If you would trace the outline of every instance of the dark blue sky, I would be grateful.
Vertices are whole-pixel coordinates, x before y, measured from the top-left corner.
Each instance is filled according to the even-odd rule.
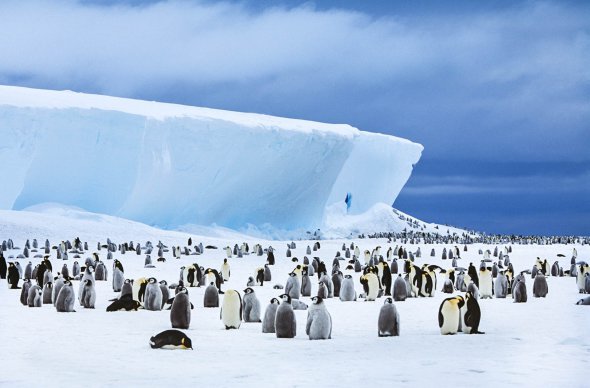
[[[461,226],[488,232],[527,234],[590,234],[590,8],[589,2],[475,1],[236,1],[85,1],[25,2],[11,0],[0,3],[0,83],[52,89],[65,89],[349,124],[364,130],[388,133],[410,139],[425,145],[423,156],[394,206],[423,220]]]

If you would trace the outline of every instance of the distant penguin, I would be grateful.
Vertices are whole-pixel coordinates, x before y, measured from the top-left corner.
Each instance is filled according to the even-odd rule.
[[[354,286],[354,282],[351,275],[346,274],[342,281],[340,289],[339,297],[341,301],[345,302],[350,301],[357,301],[357,295]]]
[[[82,302],[83,290],[86,284],[85,281],[90,280],[93,284],[94,282],[94,278],[92,270],[92,267],[87,267],[82,278],[79,283],[79,291],[78,296],[81,307],[83,305]]]
[[[159,282],[159,286],[162,293],[162,298],[161,309],[163,309],[170,297],[169,292],[168,285],[166,280],[163,280]]]
[[[243,314],[242,305],[242,301],[241,296],[238,291],[234,290],[229,290],[225,292],[222,304],[221,311],[221,319],[226,330],[233,329],[239,329],[242,319]]]
[[[299,280],[297,276],[294,272],[291,272],[288,279],[287,280],[285,287],[285,293],[290,295],[291,299],[298,299],[300,298],[300,294],[301,286]]]
[[[114,292],[120,292],[124,282],[124,275],[122,271],[119,268],[115,267],[113,271],[112,282],[112,287]]]
[[[56,300],[55,305],[57,312],[75,312],[74,308],[75,296],[74,290],[72,284],[69,280],[66,280],[60,290]]]
[[[539,273],[535,279],[534,279],[532,292],[535,298],[541,297],[545,298],[548,293],[548,286],[546,278],[542,273]]]
[[[328,289],[325,283],[320,281],[318,284],[317,296],[322,297],[320,298],[327,299],[328,297]]]
[[[159,284],[155,278],[153,277],[148,279],[148,283],[146,286],[144,302],[144,309],[152,311],[160,311],[162,308],[162,301],[163,295]]]
[[[381,283],[383,287],[385,295],[389,296],[391,295],[392,281],[391,271],[389,265],[385,262],[380,262],[379,265],[383,267],[382,268]]]
[[[442,335],[454,334],[458,333],[461,316],[461,309],[465,303],[463,297],[459,296],[444,299],[439,308],[438,319],[440,329]]]
[[[265,311],[264,318],[262,324],[262,333],[275,333],[275,321],[277,309],[281,302],[276,298],[271,298],[270,302]]]
[[[228,281],[230,277],[230,266],[227,258],[225,258],[221,268],[221,274],[223,278],[224,281]]]
[[[33,278],[32,273],[32,271],[33,267],[31,262],[29,261],[25,268],[24,273],[24,279],[29,279]]]
[[[282,300],[281,304],[278,306],[277,311],[275,317],[275,331],[277,338],[294,338],[296,335],[296,319],[291,302],[291,298],[288,294],[284,294],[280,296]]]
[[[218,290],[213,281],[206,288],[204,294],[204,300],[203,304],[205,308],[214,308],[219,307],[219,295]]]
[[[170,316],[171,326],[174,328],[184,329],[188,329],[190,325],[191,317],[191,304],[189,298],[188,291],[184,286],[179,286],[178,292],[174,298],[170,311]]]
[[[480,307],[477,300],[477,297],[470,292],[467,292],[465,298],[465,312],[463,316],[463,332],[469,334],[485,334],[479,331],[479,326],[481,318],[481,312]]]
[[[95,309],[96,293],[94,283],[91,279],[84,279],[83,282],[83,286],[82,290],[80,294],[80,304],[85,308]]]
[[[590,296],[583,298],[579,300],[576,304],[577,305],[590,305]]]
[[[249,287],[244,290],[243,305],[243,318],[244,322],[261,322],[260,315],[261,317],[260,303],[253,289]]]
[[[264,273],[264,269],[265,268],[261,267],[256,270],[256,280],[255,284],[260,285],[258,286],[263,286],[265,279]]]
[[[343,278],[343,276],[342,272],[338,271],[337,272],[333,274],[331,280],[332,280],[333,288],[333,296],[335,297],[339,297],[339,295]],[[388,275],[391,277],[391,274]]]
[[[301,292],[301,296],[308,297],[312,296],[311,295],[312,288],[311,279],[308,273],[308,266],[305,266],[302,271]]]
[[[264,267],[264,281],[270,282],[272,278],[271,271],[269,267],[269,264],[265,264]]]
[[[254,287],[256,283],[255,284],[255,280],[253,276],[249,276],[249,277],[246,284],[247,287]]]
[[[523,280],[517,278],[513,287],[512,293],[514,300],[515,303],[523,303],[527,302],[527,293],[526,286]]]
[[[485,267],[479,270],[479,297],[483,299],[487,298],[492,299],[493,293],[493,281],[491,268]]]
[[[328,311],[322,298],[316,296],[312,298],[312,304],[309,306],[308,311],[306,327],[306,333],[310,340],[320,340],[331,339],[332,325],[332,318]]]
[[[494,293],[496,298],[506,298],[506,297],[508,293],[508,280],[506,276],[504,275],[504,271],[499,271],[498,275],[494,284]]]
[[[275,263],[275,257],[272,249],[269,249],[267,253],[267,264],[270,265],[274,265]]]
[[[405,280],[404,279],[401,274],[398,274],[398,275],[395,280],[393,287],[393,299],[396,301],[405,301],[408,295],[407,285]]]
[[[3,255],[3,248],[0,248],[0,279],[6,279],[7,275],[7,270],[8,268],[6,260],[4,256]]]
[[[168,349],[193,349],[191,339],[179,330],[166,330],[156,335],[151,337],[149,343],[151,348],[155,349],[159,348]]]
[[[400,336],[400,328],[399,315],[391,297],[387,297],[389,298],[385,298],[384,305],[381,307],[378,319],[378,337],[396,336]]]
[[[220,294],[224,294],[221,290],[222,278],[218,271],[214,269],[210,268],[209,268],[205,270],[205,274],[207,278],[207,282],[208,284],[212,281],[214,281],[216,286],[217,287]]]

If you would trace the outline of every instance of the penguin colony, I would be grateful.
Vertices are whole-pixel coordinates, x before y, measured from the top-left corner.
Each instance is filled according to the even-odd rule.
[[[552,264],[545,257],[533,259],[531,267],[516,272],[510,260],[513,245],[536,243],[533,238],[517,241],[504,238],[493,251],[470,252],[468,248],[475,240],[467,234],[463,238],[408,234],[404,236],[388,235],[388,246],[361,251],[355,243],[346,244],[330,258],[324,255],[319,241],[310,246],[298,248],[294,242],[287,244],[286,257],[280,257],[272,247],[242,243],[219,250],[213,246],[204,247],[189,240],[186,246],[167,246],[161,242],[155,245],[148,241],[144,244],[129,242],[116,244],[109,239],[92,251],[80,239],[66,240],[52,246],[47,239],[43,245],[26,240],[23,250],[8,239],[0,247],[0,276],[11,290],[19,290],[20,302],[27,307],[53,306],[57,312],[76,312],[76,308],[94,309],[97,299],[106,300],[105,295],[97,295],[96,282],[109,282],[116,296],[106,308],[106,312],[127,311],[167,311],[172,329],[189,329],[195,307],[190,298],[191,289],[203,287],[202,307],[218,308],[221,326],[227,330],[238,330],[243,323],[260,324],[262,333],[273,333],[278,338],[293,338],[297,336],[297,310],[307,310],[307,320],[301,324],[310,340],[327,340],[332,338],[332,319],[326,302],[332,299],[340,302],[381,301],[375,315],[379,337],[400,336],[400,316],[396,304],[412,298],[432,298],[437,291],[451,295],[442,301],[438,310],[438,325],[441,334],[484,334],[479,328],[485,308],[481,300],[511,298],[514,303],[526,303],[530,294],[535,298],[547,298],[550,290],[551,277],[574,277],[576,290],[583,294],[590,294],[590,265],[578,257],[574,247],[569,261],[562,254]],[[135,260],[141,255],[146,269],[157,268],[161,261],[180,259],[178,279],[161,280],[136,274],[133,279],[125,275],[124,261]],[[151,348],[170,348],[193,349],[192,340],[179,330],[167,330],[150,338]],[[413,244],[442,242],[449,245],[438,251],[447,266],[417,264],[416,259],[422,256],[420,249],[410,250]],[[231,261],[252,259],[252,275],[247,279],[235,279],[231,271]],[[206,248],[221,256],[217,268],[201,266],[196,258],[204,253]],[[276,294],[262,309],[256,291],[257,287],[272,287]],[[289,260],[293,265],[291,272],[272,275],[272,266],[279,260]],[[577,305],[590,305],[590,296],[577,301]],[[234,287],[223,291],[222,287],[227,281]],[[271,279],[286,282],[269,285]],[[38,251],[44,252],[34,257],[29,256]],[[429,255],[438,255],[434,247]],[[305,252],[301,261],[296,255]],[[584,244],[589,241],[568,241]],[[242,292],[239,284],[247,286]],[[150,258],[157,257],[156,265]]]

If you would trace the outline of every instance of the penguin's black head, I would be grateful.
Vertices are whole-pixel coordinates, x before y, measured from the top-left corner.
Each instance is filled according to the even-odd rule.
[[[313,304],[314,304],[318,305],[323,303],[323,298],[318,296],[316,296],[311,299]]]
[[[167,281],[165,280],[163,280],[158,283],[165,286],[167,285]]]
[[[393,302],[392,298],[390,297],[389,297],[385,299],[384,304],[392,304]]]
[[[293,257],[292,260],[292,262],[298,262],[298,259],[295,257]]]
[[[227,258],[224,259],[224,264],[227,263]]]
[[[275,298],[272,298],[270,301],[271,304],[276,304],[276,305],[280,304],[280,303],[279,299]]]
[[[178,293],[183,293],[188,294],[188,290],[184,287],[183,286],[179,286],[177,289]]]
[[[151,285],[152,284],[158,283],[157,282],[156,278],[152,277],[148,279],[148,281]]]
[[[247,287],[249,288],[244,289],[245,294],[250,294],[254,292],[254,291],[251,287]]]
[[[293,272],[292,272],[290,273],[289,274],[290,277],[294,277],[297,275]]]

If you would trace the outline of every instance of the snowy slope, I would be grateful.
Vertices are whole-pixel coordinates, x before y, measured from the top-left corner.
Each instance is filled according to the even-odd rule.
[[[480,328],[486,335],[440,336],[437,315],[439,304],[447,295],[438,291],[434,297],[396,302],[401,322],[401,337],[377,338],[377,318],[384,298],[371,302],[343,302],[330,298],[326,303],[333,320],[333,340],[310,342],[305,334],[306,311],[296,311],[298,330],[295,339],[278,339],[272,334],[261,334],[261,323],[243,323],[239,330],[225,331],[219,319],[219,308],[203,309],[203,288],[189,288],[191,301],[196,305],[187,334],[193,341],[194,351],[152,351],[148,345],[149,336],[170,328],[169,311],[149,311],[106,313],[107,300],[117,296],[110,287],[111,263],[107,262],[109,280],[97,283],[97,309],[89,310],[76,306],[76,313],[58,313],[50,305],[30,309],[19,304],[20,290],[8,290],[4,280],[0,281],[0,367],[0,386],[29,387],[36,384],[51,387],[70,385],[74,382],[90,387],[152,386],[282,387],[303,386],[339,387],[346,386],[458,386],[475,384],[479,387],[525,386],[587,387],[587,371],[590,360],[590,340],[586,333],[590,323],[590,307],[573,305],[580,298],[573,278],[549,278],[548,298],[534,299],[531,294],[532,280],[527,276],[529,302],[517,305],[510,299],[480,300],[482,319]],[[112,217],[91,215],[71,209],[54,209],[46,207],[43,213],[0,211],[0,241],[10,237],[22,248],[26,240],[50,238],[52,243],[80,236],[92,247],[109,237],[115,241],[156,242],[161,239],[167,245],[186,244],[187,234],[159,230]],[[180,266],[196,262],[205,267],[219,268],[225,256],[221,250],[206,250],[204,255],[174,259],[167,253],[167,261],[152,269],[143,268],[144,255],[114,254],[125,265],[125,278],[152,276],[172,282],[177,280]],[[567,266],[574,245],[514,246],[510,257],[517,272],[531,267],[538,255],[552,262],[560,252],[566,255],[560,264]],[[270,298],[281,294],[271,285],[284,282],[295,265],[286,255],[286,243],[274,241],[277,263],[272,269],[273,281],[255,289],[264,311]],[[266,258],[251,256],[229,258],[232,276],[222,289],[244,290],[247,279]],[[436,257],[417,258],[416,264],[429,263],[448,268],[451,262],[441,260],[441,250],[450,245],[404,245],[414,252],[419,246],[424,254],[435,248]],[[329,264],[343,243],[349,245],[351,240],[322,241],[320,250],[313,253]],[[495,246],[469,245],[458,265],[466,266],[481,259],[477,251]],[[194,241],[221,247],[244,241],[235,235],[213,240],[192,235]],[[366,239],[353,241],[363,250],[380,245],[384,251],[397,243]],[[292,254],[301,260],[310,242],[298,241]],[[590,260],[590,245],[577,246],[578,258]],[[52,256],[54,268],[72,264],[73,258],[63,263]],[[357,292],[363,292],[357,274],[352,272]],[[16,256],[22,250],[12,250],[4,254]],[[98,253],[105,260],[105,250]],[[313,295],[318,285],[313,282]],[[258,241],[267,247],[269,242]],[[92,249],[81,258],[91,255]]]
[[[8,178],[10,183],[0,194],[0,208],[20,210],[39,203],[56,202],[99,213],[114,215],[168,228],[186,224],[209,225],[213,223],[233,228],[268,224],[282,229],[317,228],[321,223],[327,205],[343,201],[348,192],[352,195],[350,214],[361,214],[378,202],[393,203],[421,155],[422,146],[400,138],[361,131],[348,125],[337,125],[251,114],[86,94],[0,86],[0,134],[4,141],[0,147],[0,175]]]

